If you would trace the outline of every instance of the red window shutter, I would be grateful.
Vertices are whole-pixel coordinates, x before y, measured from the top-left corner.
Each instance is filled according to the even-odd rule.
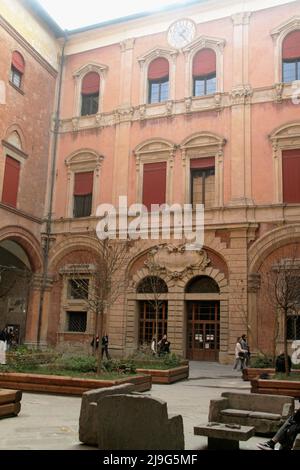
[[[85,172],[83,173],[76,173],[75,176],[74,192],[74,196],[85,196],[93,193],[93,181],[94,173],[92,172]]]
[[[166,162],[161,162],[157,163],[144,164],[143,185],[143,203],[150,211],[151,207],[151,204],[164,204],[166,201],[166,173],[167,167]]]
[[[98,73],[94,72],[90,72],[83,78],[82,85],[82,93],[83,95],[87,95],[99,93],[100,85],[100,77]]]
[[[283,46],[282,55],[283,59],[291,59],[300,58],[300,30],[297,30],[292,32],[287,35],[283,42]]]
[[[17,205],[17,198],[19,185],[20,167],[20,163],[16,160],[8,156],[6,157],[5,168],[3,185],[2,198],[2,202],[11,206],[16,207]]]
[[[300,203],[300,148],[295,150],[287,150],[282,152],[282,160],[283,182],[283,202],[288,203]]]
[[[25,62],[22,56],[19,52],[15,51],[14,50],[12,57],[12,63],[13,67],[17,70],[22,74],[24,74],[25,68]]]
[[[201,50],[194,56],[193,63],[193,76],[195,77],[199,76],[203,76],[211,74],[216,73],[216,55],[215,53],[212,49],[206,48]]]
[[[148,70],[148,79],[151,80],[155,80],[164,78],[169,76],[169,63],[167,59],[163,58],[157,58],[150,63]]]
[[[201,158],[191,159],[190,162],[190,168],[193,169],[202,169],[215,167],[215,157],[209,157],[207,158]]]

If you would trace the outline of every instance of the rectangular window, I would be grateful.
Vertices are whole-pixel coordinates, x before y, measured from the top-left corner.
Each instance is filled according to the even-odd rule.
[[[83,279],[79,278],[77,279],[73,279],[69,280],[68,285],[68,298],[73,300],[80,299],[84,300],[88,299],[89,287],[89,280],[87,279]]]
[[[157,204],[161,205],[166,203],[166,178],[167,166],[166,162],[158,162],[156,163],[144,164],[143,183],[143,204],[146,206],[148,210],[151,210],[151,204]]]
[[[203,96],[211,94],[214,94],[216,91],[216,76],[215,74],[204,77],[195,77],[194,80],[194,95],[195,97],[199,96]]]
[[[204,204],[206,209],[214,206],[215,198],[215,166],[214,157],[194,159],[190,160],[191,176],[191,203],[195,209],[196,204]]]
[[[87,322],[87,312],[78,312],[68,311],[67,314],[67,331],[72,332],[86,332]]]
[[[299,185],[300,177],[300,149],[293,150],[286,150],[282,152],[282,162],[283,184],[283,203],[300,203],[300,183]]]
[[[74,201],[73,212],[74,218],[87,217],[91,216],[92,208],[93,180],[94,173],[92,172],[87,172],[83,173],[75,173],[74,196]]]
[[[92,94],[86,95],[82,94],[82,101],[81,116],[92,115],[97,114],[98,110],[99,102],[99,93],[94,93],[96,94]]]
[[[300,316],[298,315],[291,315],[287,317],[287,339],[290,340],[300,340]]]
[[[148,101],[150,104],[162,102],[167,101],[169,96],[169,80],[163,79],[161,80],[149,81],[149,101]]]
[[[17,200],[19,185],[20,169],[21,163],[11,157],[7,156],[6,158],[5,165],[4,178],[3,185],[2,198],[2,202],[13,207],[17,207]]]
[[[21,88],[22,78],[22,73],[18,71],[18,70],[13,67],[11,69],[10,80],[16,87]]]
[[[296,80],[300,80],[300,57],[299,59],[295,59],[287,61],[283,61],[283,81],[284,83],[288,83],[292,82]]]

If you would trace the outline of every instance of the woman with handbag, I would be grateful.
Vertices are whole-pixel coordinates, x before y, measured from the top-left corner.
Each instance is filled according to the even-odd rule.
[[[247,352],[246,350],[242,349],[242,347],[240,341],[241,338],[239,337],[238,336],[235,348],[235,361],[233,369],[237,369],[239,364],[240,366],[240,370],[243,370],[244,367],[245,355]]]

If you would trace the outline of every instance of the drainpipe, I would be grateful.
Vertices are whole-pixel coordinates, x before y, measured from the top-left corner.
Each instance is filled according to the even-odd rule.
[[[52,210],[54,194],[55,176],[56,171],[57,151],[59,134],[60,112],[62,89],[62,83],[65,59],[65,47],[68,39],[66,33],[65,33],[62,51],[60,67],[58,89],[58,95],[57,104],[54,121],[53,140],[53,145],[51,159],[52,164],[51,167],[51,178],[48,211],[46,221],[46,230],[43,247],[43,271],[39,307],[38,316],[37,345],[40,345],[41,336],[42,318],[45,294],[47,286],[49,256],[52,227]]]

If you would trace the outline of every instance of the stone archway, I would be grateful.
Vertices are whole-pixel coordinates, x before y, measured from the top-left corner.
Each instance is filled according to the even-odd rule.
[[[135,259],[131,264],[128,275],[131,281],[127,296],[126,328],[125,331],[127,352],[131,352],[138,347],[138,310],[137,305],[139,298],[136,290],[138,285],[141,280],[149,275],[149,266],[147,262],[147,257],[149,253],[155,261],[157,265],[157,270],[168,287],[168,294],[164,294],[168,302],[168,338],[171,343],[171,351],[180,355],[186,357],[187,353],[187,349],[186,345],[187,341],[187,327],[186,304],[189,294],[184,293],[186,286],[193,277],[203,275],[208,276],[216,282],[221,294],[217,294],[220,302],[221,325],[228,325],[228,292],[227,290],[228,282],[225,274],[218,269],[214,268],[214,264],[210,258],[208,249],[204,249],[200,251],[187,251],[184,245],[178,245],[164,244],[150,248],[142,253],[136,255]],[[227,333],[222,333],[220,340],[220,349],[227,352]]]
[[[31,233],[18,227],[7,227],[0,231],[0,274],[1,278],[0,297],[0,329],[7,326],[13,334],[13,343],[20,344],[27,340],[28,329],[32,322],[32,304],[35,293],[35,277],[41,269],[42,262],[39,243]]]

